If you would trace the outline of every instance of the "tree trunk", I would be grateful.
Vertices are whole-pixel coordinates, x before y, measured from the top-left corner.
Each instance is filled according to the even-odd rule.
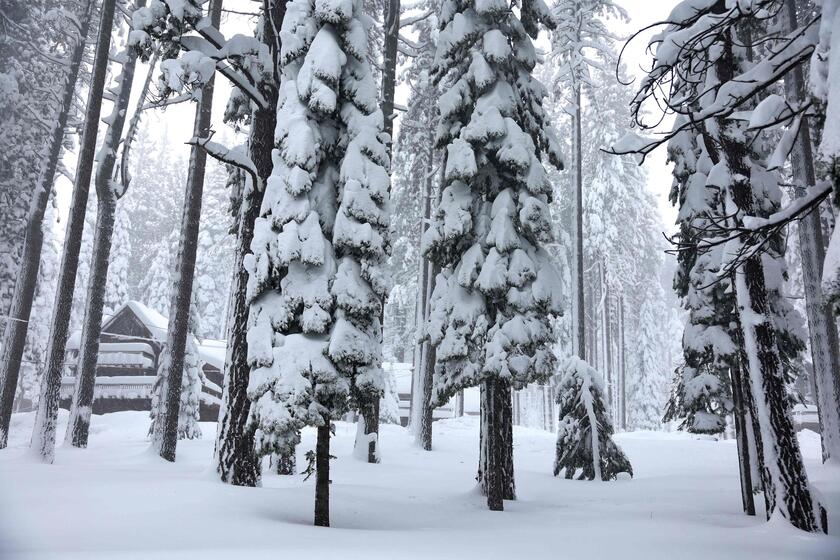
[[[250,376],[250,366],[247,360],[247,326],[249,307],[246,297],[248,275],[243,263],[250,250],[255,221],[259,214],[264,192],[261,185],[252,185],[251,189],[243,194],[237,233],[237,244],[229,302],[227,344],[222,405],[220,409],[215,450],[216,469],[223,482],[239,486],[257,486],[260,481],[260,462],[254,451],[254,433],[247,426],[250,403],[246,392]],[[274,131],[276,124],[276,82],[267,86],[263,96],[270,102],[265,110],[256,109],[253,114],[248,146],[250,155],[263,186],[271,174],[273,166],[271,156],[274,145]],[[263,0],[264,12],[262,39],[275,59],[279,54],[279,29],[285,16],[286,0]]]
[[[380,405],[379,398],[373,399],[371,398],[366,401],[364,405],[360,407],[360,418],[364,425],[364,433],[367,443],[367,463],[379,463],[380,459],[378,439],[379,423],[379,415]]]
[[[751,468],[748,430],[753,427],[747,426],[746,419],[747,413],[742,392],[743,384],[739,367],[730,367],[730,375],[734,407],[733,413],[735,426],[742,499],[742,504],[745,514],[755,516],[755,506],[753,496],[752,472]]]
[[[746,362],[762,439],[765,474],[764,492],[769,503],[768,516],[776,510],[797,528],[808,531],[819,531],[815,511],[793,424],[778,352],[776,331],[771,317],[761,254],[753,254],[737,267],[735,289],[747,358]],[[719,141],[732,181],[730,188],[732,200],[739,211],[738,221],[743,215],[762,216],[761,210],[754,201],[747,147],[739,134],[731,129],[735,124],[724,119],[718,119]],[[722,54],[715,64],[720,83],[726,83],[733,79],[737,65],[733,55],[733,41],[731,35],[725,33],[722,39]],[[719,0],[715,8],[721,11],[725,9],[723,0]]]
[[[503,502],[505,490],[503,471],[505,467],[503,444],[504,436],[502,432],[499,392],[496,386],[499,381],[495,378],[488,378],[483,382],[481,390],[481,420],[479,482],[486,497],[488,508],[492,511],[503,511],[504,507]]]
[[[109,50],[116,0],[103,0],[100,11],[100,22],[84,126],[76,171],[70,212],[68,220],[52,321],[50,338],[40,391],[40,399],[32,436],[31,446],[44,462],[52,463],[54,459],[55,436],[62,371],[64,364],[75,283],[93,165],[95,157],[97,134],[107,70]]]
[[[620,365],[619,370],[619,390],[619,426],[622,431],[627,430],[626,388],[626,358],[625,335],[625,317],[624,298],[622,294],[619,298],[619,361]]]
[[[112,177],[116,161],[116,152],[126,119],[136,65],[137,51],[129,47],[124,54],[126,59],[117,82],[118,92],[109,126],[105,135],[101,152],[105,154],[98,166],[95,181],[97,196],[97,213],[86,305],[82,331],[80,354],[76,375],[76,383],[65,440],[70,445],[83,448],[87,446],[91,411],[93,400],[104,304],[111,246],[114,228],[117,197],[123,195],[112,188]],[[138,0],[135,4],[137,8],[145,6],[145,0]]]
[[[167,461],[175,461],[178,436],[178,420],[186,343],[189,332],[189,317],[196,258],[204,179],[207,155],[205,150],[194,145],[191,152],[181,225],[178,255],[170,307],[167,341],[165,349],[169,356],[164,369],[160,374],[163,378],[158,418],[153,436],[153,445],[160,456]],[[214,76],[203,87],[197,108],[193,133],[193,138],[207,138],[210,129],[214,88]],[[211,25],[218,29],[221,17],[222,0],[211,0],[210,9]]]
[[[821,287],[822,268],[825,254],[819,211],[815,210],[802,217],[798,228],[808,323],[822,442],[823,460],[833,457],[840,458],[840,351],[837,328],[833,314],[829,306],[825,305]],[[809,124],[808,119],[803,119],[791,155],[792,170],[796,185],[795,194],[797,198],[805,197],[808,188],[813,188],[816,182]],[[795,66],[784,81],[787,100],[794,102],[806,101],[805,85],[801,66]],[[787,28],[791,32],[798,27],[795,0],[787,0]]]
[[[432,344],[427,344],[426,355],[424,362],[422,404],[420,432],[420,441],[421,445],[424,450],[431,451],[432,447],[432,428],[434,407],[431,402],[433,377],[436,355],[436,349]],[[435,275],[434,267],[430,264],[433,269],[432,276]]]
[[[574,285],[573,310],[572,314],[574,323],[573,330],[574,350],[579,358],[586,360],[585,342],[586,337],[584,309],[583,225],[582,178],[582,131],[581,120],[582,114],[580,85],[576,83],[573,87],[574,102],[575,106],[572,118],[573,136],[574,201],[575,205],[574,214],[574,263],[575,269],[574,276],[575,280]]]
[[[86,38],[89,31],[94,2],[88,0],[81,16],[79,34],[69,56],[69,63],[55,120],[41,155],[43,164],[35,187],[27,221],[19,270],[5,328],[2,349],[2,361],[0,365],[0,449],[6,448],[8,432],[28,329],[28,323],[35,293],[43,243],[42,226],[61,152],[65,129],[74,98],[75,88],[85,48]]]
[[[435,354],[429,341],[419,342],[414,353],[416,358],[412,372],[413,376],[410,405],[409,429],[413,432],[418,443],[426,450],[431,450],[431,432],[430,425],[427,433],[429,446],[425,445],[423,426],[426,404],[429,400],[431,387],[427,387],[427,377],[426,373],[429,368],[433,371]],[[434,284],[434,268],[432,264],[421,258],[419,270],[418,295],[415,320],[418,334],[423,332],[429,315],[431,296]],[[432,200],[434,187],[433,174],[434,148],[429,144],[427,155],[427,163],[424,190],[424,213],[420,225],[420,244],[423,235],[429,226],[432,209]]]
[[[604,369],[605,376],[608,380],[608,387],[610,391],[610,407],[614,424],[617,424],[620,415],[619,396],[618,397],[620,388],[613,368],[612,357],[610,302],[610,294],[603,263],[600,264],[601,275],[601,284],[603,288],[602,311],[603,323],[602,327],[603,331]]]
[[[316,479],[315,502],[315,510],[314,525],[327,527],[330,525],[329,518],[329,486],[330,482],[329,473],[330,449],[330,427],[328,422],[327,425],[317,427],[316,454]]]
[[[385,4],[383,25],[384,37],[383,67],[381,88],[382,94],[381,110],[383,114],[383,132],[388,134],[389,140],[387,144],[390,156],[393,143],[393,126],[395,114],[394,102],[396,79],[398,41],[400,25],[400,0],[386,0]]]

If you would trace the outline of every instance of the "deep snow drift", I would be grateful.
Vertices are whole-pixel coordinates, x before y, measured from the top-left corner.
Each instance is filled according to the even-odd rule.
[[[371,465],[351,457],[355,426],[339,422],[333,444],[331,503],[333,528],[313,528],[314,477],[265,475],[262,488],[237,488],[218,483],[210,466],[215,424],[201,424],[205,439],[179,442],[177,464],[167,464],[149,451],[147,413],[125,412],[93,417],[89,450],[58,448],[54,466],[35,463],[25,450],[33,415],[14,415],[9,448],[0,452],[0,558],[74,558],[97,559],[152,558],[248,559],[331,558],[353,559],[528,558],[579,559],[835,559],[840,558],[840,521],[835,521],[830,537],[803,533],[775,521],[768,523],[741,514],[735,441],[712,441],[678,433],[635,432],[615,436],[629,457],[637,477],[607,483],[563,480],[551,476],[555,436],[543,431],[516,427],[514,436],[518,501],[505,503],[505,513],[486,511],[485,500],[473,488],[478,449],[478,421],[473,417],[435,422],[435,452],[424,452],[415,447],[406,429],[384,425],[381,436],[383,464]],[[840,469],[819,465],[819,438],[809,431],[799,434],[811,480],[836,512],[840,505]],[[314,431],[306,429],[298,453],[298,466],[304,467],[303,453],[314,446]]]

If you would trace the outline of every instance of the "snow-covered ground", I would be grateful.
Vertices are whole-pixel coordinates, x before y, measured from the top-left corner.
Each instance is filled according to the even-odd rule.
[[[215,425],[203,423],[204,440],[179,442],[177,463],[165,463],[147,450],[147,413],[127,412],[94,417],[89,450],[58,449],[54,466],[31,461],[25,448],[33,416],[15,415],[9,449],[0,451],[0,558],[169,559],[357,559],[586,559],[834,559],[840,558],[840,521],[835,522],[831,537],[811,535],[741,514],[734,442],[697,439],[682,433],[631,432],[616,437],[632,461],[636,477],[609,483],[560,480],[551,475],[554,439],[551,433],[519,427],[514,431],[518,501],[505,503],[505,513],[489,512],[474,486],[479,429],[475,417],[435,422],[435,452],[417,450],[405,429],[385,425],[382,436],[383,464],[370,465],[352,458],[353,426],[339,422],[333,444],[331,528],[312,527],[314,480],[266,474],[262,488],[238,488],[218,483],[210,467]],[[806,431],[800,437],[812,480],[835,511],[840,507],[840,470],[819,465],[819,437]],[[314,446],[314,432],[306,430],[298,457]]]

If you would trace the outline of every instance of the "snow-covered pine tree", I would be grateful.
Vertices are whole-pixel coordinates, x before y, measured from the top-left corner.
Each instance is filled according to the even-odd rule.
[[[581,359],[571,356],[561,370],[559,383],[557,387],[557,401],[559,412],[558,434],[554,467],[555,477],[562,471],[566,479],[572,479],[578,473],[578,479],[599,480],[606,481],[614,479],[622,472],[633,474],[631,465],[625,454],[612,440],[613,427],[605,406],[602,380],[598,372]]]
[[[202,433],[199,425],[200,397],[203,384],[206,379],[203,370],[203,363],[199,352],[197,332],[201,331],[201,319],[195,299],[191,302],[190,317],[190,331],[187,338],[178,411],[178,424],[177,435],[178,439],[201,439]],[[157,375],[152,391],[150,414],[151,423],[148,434],[152,438],[156,430],[161,429],[158,423],[161,416],[161,397],[166,391],[169,352],[162,351]]]
[[[317,426],[315,524],[329,526],[329,444],[331,421],[346,410],[352,390],[380,394],[382,387],[379,311],[386,289],[384,270],[387,246],[388,157],[380,133],[383,125],[367,58],[367,17],[363,14],[361,1],[295,0],[288,3],[282,29],[280,100],[278,107],[274,168],[266,189],[260,217],[256,220],[251,255],[246,261],[249,278],[247,298],[250,304],[248,359],[252,367],[248,392],[252,402],[250,415],[258,455],[291,453],[299,440],[299,430],[306,425]]]
[[[43,232],[44,236],[38,282],[32,307],[26,345],[21,366],[21,374],[16,399],[15,410],[31,410],[36,407],[43,365],[46,353],[50,327],[49,320],[55,293],[55,283],[59,261],[59,244],[56,235],[57,220],[54,204],[50,203],[46,210],[43,223]]]
[[[810,94],[819,101],[816,105],[817,122],[823,124],[815,131],[814,138],[798,139],[792,155],[795,175],[798,167],[808,184],[814,178],[829,182],[833,187],[835,206],[840,202],[840,136],[835,127],[825,123],[835,123],[840,115],[840,93],[837,86],[840,81],[840,32],[836,31],[840,23],[840,4],[835,0],[821,2],[821,18],[817,46],[812,55],[809,76]],[[817,388],[824,459],[840,457],[840,367],[815,369],[815,384]],[[821,290],[826,301],[834,304],[835,310],[840,293],[840,234],[835,227],[822,266]],[[836,349],[836,325],[830,312],[823,327],[835,336],[822,343],[833,343],[824,357],[833,360]],[[801,101],[805,96],[803,77],[794,69],[794,80],[789,82],[796,95],[793,101]],[[788,2],[788,28],[797,24],[794,2]],[[820,141],[816,150],[811,150],[811,139]],[[814,252],[818,260],[821,248],[815,243]],[[815,158],[819,163],[817,171],[812,168]],[[803,121],[804,134],[808,134],[807,122]],[[815,293],[816,285],[805,289]],[[819,262],[811,267],[819,270]],[[822,303],[817,294],[815,303]],[[807,255],[803,253],[803,261],[807,262]],[[814,234],[814,241],[820,239]],[[808,241],[803,239],[803,246]]]
[[[130,299],[129,294],[128,275],[131,252],[132,252],[130,232],[131,226],[130,215],[122,199],[117,205],[113,237],[105,299],[105,313],[109,315],[113,313]]]
[[[0,368],[0,450],[6,446],[9,426],[36,286],[43,242],[42,225],[63,147],[65,130],[75,97],[75,88],[83,57],[95,2],[91,0],[75,6],[75,13],[62,3],[57,10],[54,2],[10,0],[4,4],[4,16],[14,25],[6,25],[5,36],[11,40],[0,41],[0,127],[4,132],[0,137],[0,271],[0,313],[12,319],[5,319]],[[55,36],[60,35],[63,39],[56,45]],[[30,190],[21,189],[21,185],[29,185]],[[53,66],[59,60],[58,72]]]
[[[683,419],[680,428],[693,433],[718,434],[724,430],[727,415],[733,410],[732,395],[728,379],[730,368],[740,367],[735,303],[730,279],[719,277],[723,255],[722,245],[699,252],[696,244],[710,241],[702,235],[716,217],[723,215],[723,200],[719,190],[708,188],[706,183],[713,164],[707,152],[700,129],[690,128],[676,135],[668,144],[668,158],[674,163],[671,201],[679,207],[678,216],[680,250],[677,255],[678,268],[674,280],[674,289],[688,311],[688,319],[683,336],[684,363],[680,366],[670,400],[665,410],[664,421]],[[681,126],[685,117],[679,116],[675,126]]]
[[[607,59],[608,64],[615,59],[613,50],[614,36],[607,29],[602,18],[609,16],[626,17],[623,10],[609,0],[559,0],[552,9],[552,15],[557,24],[552,35],[552,53],[555,63],[555,74],[549,78],[553,93],[559,98],[562,89],[569,103],[572,120],[572,142],[575,208],[573,214],[575,226],[573,238],[574,246],[574,295],[572,303],[574,350],[581,359],[585,359],[584,272],[583,201],[583,175],[582,90],[592,85],[590,79],[591,68],[602,68],[601,62],[596,60],[597,56]]]
[[[65,237],[52,320],[48,354],[44,369],[39,400],[39,406],[34,425],[31,447],[44,463],[52,463],[54,459],[55,435],[62,373],[64,364],[75,282],[79,261],[79,249],[84,227],[85,217],[96,149],[97,135],[107,71],[116,0],[102,0],[99,17],[99,26],[81,143],[76,168],[71,205]]]
[[[435,31],[431,18],[422,18],[414,23],[418,47],[402,77],[403,83],[409,88],[408,107],[400,122],[399,134],[395,141],[392,171],[392,214],[393,248],[388,267],[394,284],[385,305],[384,352],[388,359],[413,362],[411,415],[409,426],[424,449],[431,449],[431,409],[430,405],[431,383],[425,384],[426,371],[431,372],[433,367],[428,358],[428,342],[417,343],[427,311],[432,282],[431,265],[422,259],[420,253],[420,236],[428,223],[434,202],[440,155],[435,148],[435,131],[439,120],[436,105],[440,91],[431,78],[435,49]],[[417,6],[426,13],[434,9],[433,2],[424,2]]]
[[[438,101],[441,118],[437,133],[437,145],[446,148],[445,180],[438,210],[423,237],[423,254],[442,268],[433,291],[427,333],[436,350],[433,402],[440,405],[464,387],[482,384],[482,431],[479,476],[490,510],[503,510],[503,499],[515,498],[513,475],[511,389],[552,375],[555,361],[551,348],[551,319],[561,313],[560,279],[543,244],[552,239],[548,205],[551,189],[541,158],[561,167],[561,156],[541,103],[546,91],[532,75],[537,56],[530,38],[537,36],[540,25],[553,26],[548,10],[541,0],[524,1],[519,15],[504,1],[459,2],[447,0],[442,3],[433,78],[444,90]]]
[[[707,178],[708,187],[720,189],[724,196],[724,217],[717,225],[718,237],[728,236],[726,232],[745,227],[754,234],[735,236],[728,244],[724,271],[732,272],[743,346],[740,362],[749,382],[756,427],[755,438],[761,450],[763,483],[768,516],[776,512],[795,526],[806,531],[820,530],[790,413],[786,375],[791,363],[779,349],[793,347],[791,312],[779,293],[784,266],[779,257],[778,224],[763,230],[769,216],[779,208],[779,178],[769,170],[783,162],[798,127],[792,126],[769,159],[757,152],[748,124],[760,132],[767,113],[763,109],[750,112],[766,89],[811,52],[798,38],[809,34],[770,35],[765,9],[774,9],[775,0],[758,3],[730,5],[723,0],[701,4],[684,1],[671,12],[667,26],[656,38],[654,62],[631,108],[637,122],[645,128],[642,115],[644,102],[654,99],[689,118],[676,130],[651,142],[629,134],[613,148],[617,153],[647,153],[689,127],[702,125],[709,141],[703,142],[714,165]],[[672,80],[700,72],[700,81],[693,79],[686,85]],[[697,90],[693,96],[691,88],[698,84]],[[659,89],[667,81],[667,91]],[[760,60],[751,58],[760,52]]]
[[[662,289],[658,283],[654,283],[647,290],[640,312],[637,338],[633,344],[635,348],[634,373],[629,383],[628,414],[629,428],[637,430],[655,430],[661,428],[660,420],[667,396],[666,388],[668,380],[663,361],[663,351],[664,343],[660,323],[666,314]]]
[[[146,272],[139,286],[139,296],[142,303],[166,317],[169,313],[169,298],[171,290],[173,262],[173,249],[177,241],[177,232],[173,229],[168,236],[157,243],[152,257],[146,268]]]
[[[66,439],[73,447],[87,447],[91,409],[94,396],[94,388],[99,352],[99,343],[104,312],[114,304],[114,299],[122,299],[116,305],[126,302],[125,267],[129,247],[121,246],[121,253],[114,253],[113,257],[120,261],[120,269],[115,270],[111,278],[113,287],[112,302],[107,302],[108,292],[109,266],[112,256],[118,201],[124,193],[124,183],[113,180],[117,157],[117,150],[121,141],[126,121],[137,59],[137,52],[133,49],[122,46],[120,58],[120,73],[115,80],[115,85],[108,90],[108,95],[113,101],[112,113],[104,119],[107,125],[102,145],[97,157],[99,163],[95,177],[97,207],[89,277],[86,292],[85,308],[75,386],[68,425]],[[123,222],[120,242],[127,242],[127,223]],[[136,5],[143,6],[146,0],[137,0]]]

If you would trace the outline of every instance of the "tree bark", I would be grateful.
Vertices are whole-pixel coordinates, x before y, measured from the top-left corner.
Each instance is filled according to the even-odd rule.
[[[314,525],[327,527],[330,525],[329,516],[329,486],[330,482],[329,473],[330,449],[330,427],[328,422],[326,426],[319,426],[317,429],[316,452],[316,475],[315,508]]]
[[[97,212],[85,313],[82,328],[80,356],[76,374],[76,383],[65,440],[70,446],[83,448],[87,446],[91,412],[93,400],[104,304],[117,201],[123,193],[117,193],[112,186],[112,177],[116,161],[116,152],[126,120],[136,66],[137,54],[136,49],[128,48],[124,54],[126,58],[118,82],[118,92],[110,124],[105,135],[101,152],[105,156],[99,163],[95,179],[95,187],[97,194]],[[137,0],[136,9],[145,6],[145,0]]]
[[[42,225],[62,148],[65,129],[74,98],[75,88],[89,30],[94,1],[88,0],[80,19],[79,36],[71,51],[63,89],[54,123],[41,157],[43,164],[34,191],[26,226],[19,270],[5,328],[0,366],[0,450],[6,447],[11,416],[27,334],[32,305],[35,293],[43,243]]]
[[[421,413],[420,438],[420,442],[423,449],[427,451],[432,451],[432,430],[434,406],[432,404],[432,388],[433,378],[436,356],[436,347],[427,343],[426,354],[424,362],[423,378],[422,409]],[[430,264],[432,268],[432,277],[435,273],[434,266]]]
[[[755,516],[755,506],[753,496],[752,472],[750,461],[750,452],[748,434],[748,430],[753,427],[747,426],[746,419],[747,413],[742,390],[743,385],[739,366],[730,367],[730,376],[734,407],[733,413],[736,435],[736,439],[739,463],[739,470],[741,486],[742,504],[745,514]]]
[[[260,481],[260,462],[254,451],[254,433],[247,426],[250,403],[247,392],[250,375],[250,366],[247,360],[247,326],[249,310],[246,294],[248,275],[243,264],[253,238],[255,221],[259,214],[264,192],[262,185],[254,185],[243,197],[237,232],[237,244],[229,304],[227,344],[222,405],[220,409],[215,450],[216,470],[223,482],[239,486],[257,486]],[[266,85],[264,96],[270,103],[265,110],[256,109],[253,114],[248,148],[263,186],[271,174],[273,165],[271,156],[274,145],[274,131],[276,124],[276,74],[273,84]],[[285,15],[286,0],[263,0],[264,15],[261,41],[267,44],[274,60],[279,56],[279,30]]]
[[[394,101],[395,95],[397,60],[398,41],[400,25],[400,0],[386,0],[385,4],[383,28],[384,34],[384,48],[382,80],[381,90],[382,96],[381,108],[383,115],[383,132],[388,134],[389,140],[387,145],[389,156],[393,145],[393,126],[395,115]]]
[[[364,433],[367,438],[367,463],[379,463],[380,461],[378,440],[380,403],[379,398],[366,400],[365,405],[360,407],[360,415],[364,425]]]
[[[486,497],[488,508],[492,511],[503,511],[504,507],[503,502],[505,490],[503,471],[505,466],[503,447],[503,437],[500,413],[499,391],[496,386],[499,381],[495,378],[488,378],[483,382],[481,390],[481,421],[479,482]]]
[[[834,316],[829,306],[825,304],[821,288],[822,267],[825,257],[825,252],[819,210],[814,210],[803,217],[798,228],[806,306],[818,408],[824,461],[831,457],[840,458],[840,351],[837,328]],[[803,119],[791,155],[791,160],[797,198],[805,197],[808,188],[813,188],[816,183],[809,123],[807,119]],[[805,84],[801,67],[796,65],[784,80],[786,96],[792,102],[806,101]],[[795,0],[787,0],[786,5],[788,32],[798,28]]]
[[[207,155],[205,150],[194,145],[191,152],[181,225],[178,256],[170,308],[167,340],[165,351],[170,355],[162,374],[164,381],[159,402],[159,412],[153,436],[153,445],[161,458],[171,462],[175,461],[178,436],[178,420],[186,343],[189,332],[189,317],[196,258],[204,179]],[[203,88],[197,108],[193,133],[194,138],[207,138],[210,130],[215,77],[211,77]],[[210,24],[218,29],[221,17],[222,0],[210,0]]]
[[[811,532],[819,530],[815,516],[815,510],[793,424],[778,352],[776,330],[771,318],[761,254],[753,254],[737,267],[735,290],[747,358],[747,367],[762,438],[765,473],[764,492],[769,503],[768,516],[776,510],[797,528]],[[761,208],[754,201],[747,147],[740,135],[730,129],[735,124],[724,119],[717,119],[720,146],[732,179],[730,189],[732,200],[739,211],[738,221],[743,215],[762,216]],[[727,33],[722,38],[722,53],[714,64],[721,84],[733,79],[737,65],[733,53],[733,37]],[[719,0],[715,7],[716,12],[725,10],[724,0]]]
[[[68,220],[52,320],[51,333],[40,391],[39,405],[33,430],[31,446],[44,462],[52,463],[54,459],[55,436],[62,370],[64,363],[79,255],[96,147],[97,135],[108,62],[109,49],[115,9],[115,0],[103,0],[100,11],[100,22],[84,126],[75,178],[70,212]]]

